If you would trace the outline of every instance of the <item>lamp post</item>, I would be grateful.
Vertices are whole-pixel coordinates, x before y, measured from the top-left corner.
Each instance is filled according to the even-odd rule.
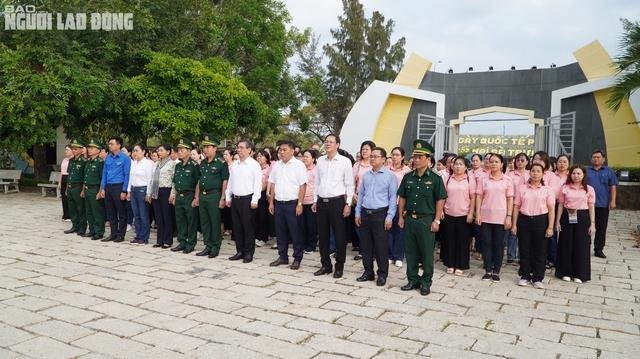
[[[434,68],[433,72],[437,72],[436,71],[437,64],[443,62],[441,61],[437,61],[434,66]]]

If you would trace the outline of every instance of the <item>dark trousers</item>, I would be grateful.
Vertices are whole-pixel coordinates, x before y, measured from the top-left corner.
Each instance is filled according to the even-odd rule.
[[[400,228],[398,224],[399,217],[399,213],[396,211],[392,224],[392,226],[389,232],[388,241],[388,255],[390,260],[397,261],[402,261],[404,258],[404,228]]]
[[[232,211],[233,229],[234,227],[236,251],[245,255],[253,255],[255,252],[255,232],[256,210],[251,208],[251,197],[245,198],[233,198],[231,207]]]
[[[352,248],[359,248],[360,246],[361,237],[360,228],[355,225],[355,205],[351,207],[351,212],[348,218],[347,225],[347,230],[346,228],[347,233],[352,245]]]
[[[606,232],[608,224],[609,211],[608,207],[595,207],[595,223],[596,229],[594,241],[594,249],[597,251],[602,251],[606,243]]]
[[[105,198],[104,198],[110,223],[111,235],[115,235],[124,239],[126,233],[127,219],[126,201],[121,200],[122,183],[118,184],[107,184],[105,188]]]
[[[173,206],[168,203],[169,195],[170,197],[171,188],[159,188],[158,198],[152,200],[152,204],[156,218],[157,232],[157,244],[161,245],[170,246],[173,244],[173,233],[174,229],[173,225],[175,217],[173,211]]]
[[[86,217],[85,200],[80,195],[82,191],[83,187],[82,185],[77,185],[67,189],[69,210],[70,217],[73,225],[73,229],[75,229],[79,232],[85,232],[86,228],[87,228]]]
[[[258,202],[258,206],[256,215],[255,234],[255,239],[261,240],[265,242],[268,241],[270,232],[270,217],[269,219],[270,214],[268,209],[269,205],[266,194],[266,191],[262,191],[261,196]]]
[[[377,273],[378,277],[387,278],[389,265],[388,260],[388,254],[389,250],[388,245],[389,231],[384,229],[384,222],[388,211],[384,211],[372,214],[367,214],[364,208],[361,214],[360,234],[361,234],[360,246],[362,253],[362,261],[364,269],[364,275],[370,276],[374,276],[373,265],[374,250],[376,262],[378,268]]]
[[[329,228],[332,227],[336,242],[336,253],[335,257],[336,261],[335,268],[341,270],[343,269],[346,257],[346,223],[343,214],[345,202],[343,198],[333,200],[328,202],[325,202],[319,197],[316,206],[316,217],[318,229],[319,244],[322,268],[332,269],[332,262],[330,256],[330,243]]]
[[[221,211],[219,207],[219,203],[222,195],[221,191],[215,192],[207,191],[207,194],[200,193],[199,210],[200,218],[205,249],[214,253],[219,253],[222,241],[221,224]]]
[[[288,260],[288,243],[291,242],[293,246],[293,257],[295,261],[301,262],[303,256],[305,244],[305,239],[302,232],[302,216],[296,216],[296,211],[297,203],[283,204],[277,201],[274,204],[275,208],[274,211],[277,243],[279,258],[281,259]]]
[[[177,226],[179,246],[188,249],[193,249],[196,245],[197,241],[198,207],[191,207],[195,196],[193,192],[189,194],[177,194],[175,200],[175,214]]]
[[[501,269],[504,255],[504,236],[505,230],[503,224],[482,223],[481,227],[483,244],[483,256],[485,271],[488,273],[499,274]]]
[[[544,214],[535,216],[528,216],[520,213],[517,223],[517,233],[519,241],[520,263],[520,267],[518,273],[521,277],[521,279],[530,280],[534,282],[542,282],[545,272],[545,264],[547,245],[547,238],[545,238],[545,233],[548,226],[548,214]]]
[[[558,232],[558,247],[555,276],[559,278],[567,276],[571,278],[577,278],[583,281],[590,280],[591,265],[590,264],[590,254],[591,238],[588,234],[588,230],[590,226],[589,210],[578,210],[577,215],[578,223],[573,224],[569,224],[567,210],[565,209],[560,217],[561,232]]]
[[[105,230],[104,225],[104,212],[103,214],[104,200],[102,199],[96,201],[96,197],[100,190],[99,187],[93,188],[85,189],[85,201],[86,217],[89,229],[89,232],[100,236],[104,235]]]
[[[471,233],[471,224],[466,223],[467,215],[455,217],[445,214],[445,218],[442,222],[442,239],[441,254],[443,251],[444,265],[449,268],[453,268],[463,270],[469,269],[469,241]]]
[[[435,233],[431,231],[430,226],[434,219],[434,215],[430,215],[420,218],[414,218],[410,215],[404,215],[405,222],[404,231],[405,255],[407,266],[406,270],[408,282],[412,284],[419,284],[424,287],[431,288],[434,268],[434,253]],[[422,263],[423,272],[419,275],[419,263]]]
[[[302,231],[305,244],[305,251],[315,251],[317,245],[318,239],[318,234],[316,222],[316,213],[311,210],[312,204],[303,205],[302,223]]]
[[[68,175],[63,175],[61,179],[60,186],[61,197],[63,212],[62,219],[70,219],[68,202],[67,197],[66,188],[67,190],[68,180]]]

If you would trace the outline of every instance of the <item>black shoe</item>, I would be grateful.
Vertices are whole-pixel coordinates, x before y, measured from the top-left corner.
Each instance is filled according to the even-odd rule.
[[[343,270],[341,269],[336,269],[334,273],[333,274],[333,278],[341,278],[343,275]]]
[[[188,254],[194,251],[194,248],[185,248],[183,251],[184,254]]]
[[[596,257],[603,258],[607,258],[605,254],[601,251],[603,250],[595,250],[594,254]]]
[[[186,249],[186,247],[181,245],[179,245],[173,248],[171,248],[171,251],[175,252],[182,251],[185,249]]]
[[[82,233],[81,237],[89,238],[94,236],[95,234],[96,233],[88,232],[83,234]]]
[[[379,286],[384,286],[386,283],[386,278],[384,277],[378,277],[377,282],[376,280],[376,285]]]
[[[354,260],[362,260],[362,256],[360,255],[356,255],[355,257],[354,255]]]
[[[352,251],[359,251],[359,247],[354,247],[353,246]]]
[[[77,230],[73,228],[71,228],[69,229],[64,231],[63,233],[68,234],[74,233],[78,231]]]
[[[196,256],[205,256],[210,254],[210,251],[206,249],[205,249],[200,252],[196,253]]]
[[[416,283],[415,284],[409,283],[402,287],[401,288],[402,291],[407,291],[415,289],[419,289],[420,288],[420,284]]]
[[[208,258],[216,258],[218,256],[219,252],[210,252],[208,256]]]
[[[363,275],[357,278],[356,280],[359,282],[370,281],[374,281],[375,279],[375,277],[373,276],[371,276],[364,274]]]
[[[101,242],[105,242],[114,241],[117,237],[117,236],[112,234],[108,237],[101,240]]]
[[[244,256],[242,252],[237,252],[236,254],[228,258],[228,259],[233,261],[242,259]]]
[[[420,294],[424,296],[429,295],[430,293],[430,288],[428,287],[422,286],[420,290]]]
[[[319,276],[332,273],[332,269],[331,268],[327,268],[323,267],[322,268],[315,272],[314,273],[315,276]]]
[[[244,256],[243,263],[248,263],[252,262],[253,256],[254,255],[249,254]]]
[[[156,244],[151,247],[155,248],[162,247],[162,244]]]
[[[125,238],[123,237],[118,236],[114,241],[115,243],[119,243],[124,242]]]
[[[90,239],[93,240],[98,240],[103,238],[103,235],[96,234]]]
[[[508,258],[507,263],[509,263],[509,264],[514,262],[514,260],[513,259],[509,259]]]
[[[85,235],[86,231],[84,230],[80,230],[75,233],[79,236],[81,236],[81,237]]]

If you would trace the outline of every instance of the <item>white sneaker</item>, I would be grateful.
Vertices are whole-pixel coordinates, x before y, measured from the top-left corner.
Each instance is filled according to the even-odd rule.
[[[402,267],[403,263],[402,261],[398,260],[396,261],[395,262],[395,266],[398,267]]]
[[[203,235],[201,232],[197,232],[197,237],[198,239],[202,237]]]
[[[563,279],[562,280],[567,282],[571,282],[571,278],[567,276],[565,276],[561,278]]]
[[[127,225],[126,231],[128,232],[132,230],[132,226],[131,225]]]
[[[389,259],[389,264],[393,264],[395,262],[393,260]]]
[[[261,247],[267,243],[261,240],[256,239],[255,241],[255,245],[259,247]]]
[[[574,282],[579,284],[583,283],[582,282],[580,279],[576,278],[574,278]]]

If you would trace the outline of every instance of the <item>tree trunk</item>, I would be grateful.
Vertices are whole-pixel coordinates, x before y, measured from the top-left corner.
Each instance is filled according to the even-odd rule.
[[[35,144],[33,147],[34,172],[35,178],[48,179],[47,170],[46,151],[46,147],[41,145]]]

